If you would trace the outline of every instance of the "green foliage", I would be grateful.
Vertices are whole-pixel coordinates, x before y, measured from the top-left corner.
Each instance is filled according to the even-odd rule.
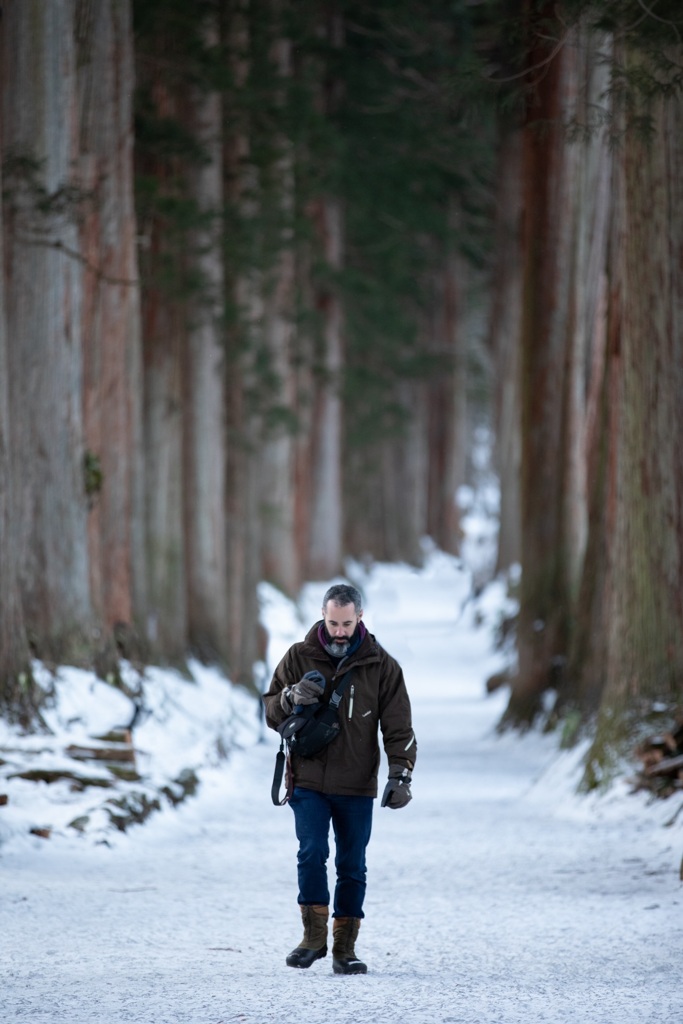
[[[223,34],[218,45],[207,45],[202,28],[207,2],[189,6],[181,0],[135,0],[133,7],[139,72],[136,104],[137,204],[143,246],[140,257],[143,280],[175,302],[201,299],[202,282],[188,276],[186,255],[202,214],[187,198],[186,174],[206,157],[183,113],[183,97],[189,87],[219,89],[225,111],[227,203],[221,217],[227,278],[225,313],[231,361],[243,375],[248,409],[275,429],[297,429],[296,417],[281,408],[278,376],[260,333],[262,325],[237,298],[239,280],[266,299],[276,284],[281,253],[292,248],[309,281],[300,280],[293,359],[310,367],[319,385],[339,384],[345,397],[353,443],[403,430],[407,421],[405,382],[439,376],[448,366],[429,347],[428,321],[434,301],[434,277],[455,248],[477,267],[488,261],[494,122],[493,96],[483,77],[489,32],[484,9],[499,12],[500,4],[471,5],[463,0],[384,0],[372,5],[345,0],[336,7],[337,29],[328,10],[311,0],[290,4],[256,0],[245,6],[226,0],[218,4]],[[322,371],[319,298],[330,293],[342,295],[347,343],[344,380],[331,383]],[[311,211],[325,195],[341,202],[344,214],[344,272],[332,271],[323,258]],[[291,42],[291,66],[283,70],[277,63],[277,42],[284,37]]]
[[[84,488],[86,496],[92,500],[101,490],[104,480],[104,476],[99,456],[89,450],[84,453],[83,462]]]
[[[65,182],[51,191],[44,186],[45,159],[40,158],[32,151],[10,150],[4,157],[2,165],[2,201],[9,215],[20,217],[22,227],[35,231],[42,231],[54,225],[56,218],[76,222],[82,211],[85,203],[93,197],[90,193],[71,182]]]
[[[502,112],[513,118],[528,115],[527,100],[533,98],[536,85],[544,76],[552,62],[566,46],[576,47],[578,39],[596,47],[593,58],[596,66],[608,67],[610,82],[598,104],[591,107],[586,122],[571,122],[566,128],[574,141],[586,140],[597,132],[605,133],[614,144],[629,132],[647,139],[653,135],[652,102],[658,98],[677,95],[683,85],[683,63],[680,56],[683,39],[683,9],[677,0],[565,0],[560,4],[537,0],[524,4],[519,0],[488,0],[480,6],[482,19],[490,24],[494,19],[500,22],[500,36],[488,49],[489,61],[485,75]]]
[[[579,709],[573,708],[566,711],[561,721],[560,749],[571,749],[578,741],[580,734],[580,729],[583,722],[583,717]]]
[[[433,280],[454,248],[477,270],[489,266],[496,112],[517,118],[537,72],[527,70],[539,54],[551,54],[564,45],[571,26],[580,22],[591,32],[611,32],[628,49],[629,59],[612,57],[611,100],[627,110],[626,127],[649,130],[648,99],[680,88],[682,71],[671,48],[683,28],[683,15],[673,0],[568,0],[562,5],[514,0],[380,0],[370,6],[357,0],[341,0],[333,12],[310,0],[281,4],[266,0],[185,3],[181,0],[135,0],[133,5],[139,75],[136,104],[137,200],[141,236],[156,239],[141,250],[142,279],[175,302],[213,300],[203,281],[187,268],[193,230],[207,226],[207,218],[221,218],[228,283],[224,307],[233,364],[244,369],[247,408],[277,429],[297,429],[296,416],[282,412],[278,374],[261,336],[262,325],[240,303],[233,285],[241,279],[266,300],[276,285],[281,253],[291,248],[310,281],[299,290],[293,361],[310,366],[320,385],[328,384],[317,355],[321,351],[319,297],[333,292],[343,297],[347,347],[342,387],[354,445],[404,430],[409,415],[405,382],[437,377],[450,367],[429,348],[429,316],[435,300]],[[223,211],[201,212],[187,195],[187,174],[208,158],[185,115],[185,98],[188,88],[219,89],[225,110],[227,203]],[[344,271],[332,272],[319,249],[310,209],[325,195],[341,201],[344,213]],[[618,133],[608,107],[594,111],[592,124],[569,126],[577,138],[598,128]],[[207,43],[204,16],[219,11],[222,38]],[[291,42],[291,67],[279,67],[276,46],[281,38]]]
[[[16,724],[28,731],[39,729],[47,730],[41,715],[41,711],[51,695],[43,690],[34,677],[31,664],[27,659],[25,668],[3,678],[0,687],[0,714],[9,724]]]
[[[638,746],[658,734],[672,731],[680,717],[680,709],[669,701],[627,699],[619,706],[602,707],[598,717],[592,744],[585,758],[584,772],[579,791],[605,790],[622,770],[625,763],[633,759]]]
[[[431,379],[448,370],[447,358],[431,351],[429,317],[435,300],[434,282],[450,252],[459,249],[470,262],[484,263],[488,249],[491,199],[493,108],[487,103],[474,41],[476,27],[469,6],[459,3],[385,2],[371,5],[349,2],[343,5],[346,29],[343,48],[327,50],[331,78],[338,85],[330,120],[338,133],[336,170],[330,183],[344,199],[346,271],[338,283],[344,297],[348,346],[345,388],[351,444],[367,445],[369,436],[378,441],[404,429],[412,411],[406,406],[406,382]]]
[[[683,11],[678,0],[565,0],[566,17],[570,22],[583,17],[591,30],[613,34],[618,40],[653,53],[660,53],[664,49],[683,42]]]
[[[140,262],[143,287],[158,289],[166,301],[182,306],[190,301],[196,304],[215,302],[215,297],[188,256],[197,245],[194,237],[222,217],[223,210],[201,210],[188,190],[188,176],[209,161],[209,155],[199,139],[188,108],[188,92],[226,88],[229,82],[224,51],[206,32],[207,17],[215,12],[215,5],[209,0],[198,0],[190,6],[182,0],[133,0],[133,20],[138,75],[135,99],[136,188],[137,217],[142,239]]]
[[[219,90],[223,98],[228,149],[245,139],[249,150],[227,164],[228,203],[222,215],[228,278],[258,273],[261,287],[269,289],[283,247],[313,244],[310,203],[326,193],[344,201],[346,273],[332,282],[322,261],[313,254],[314,286],[336,288],[344,295],[349,343],[348,395],[361,394],[379,376],[390,407],[396,402],[391,389],[411,373],[427,376],[440,370],[433,360],[421,358],[424,318],[431,305],[430,276],[454,245],[476,266],[488,265],[495,108],[518,111],[530,82],[526,69],[538,39],[552,50],[578,20],[594,31],[608,32],[643,53],[640,62],[613,62],[612,92],[627,102],[680,88],[682,72],[671,49],[683,29],[683,13],[675,0],[566,0],[560,7],[538,0],[524,6],[519,0],[431,0],[379,0],[374,4],[343,0],[334,8],[342,30],[334,35],[330,10],[311,0],[288,3],[196,0],[135,0],[133,10],[139,71],[136,106],[137,192],[142,235],[156,217],[164,246],[154,267],[143,251],[143,274],[177,300],[201,289],[201,282],[187,278],[183,258],[191,229],[205,216],[184,197],[184,175],[207,156],[181,117],[183,97],[189,86]],[[227,295],[226,316],[245,349],[258,342],[238,305]],[[315,335],[317,319],[310,295],[301,294],[298,333]],[[275,43],[283,37],[292,43],[292,67],[283,75],[275,56]],[[221,41],[208,44],[204,34],[205,15],[218,11],[222,28]],[[293,161],[295,200],[291,205],[282,176],[282,159]],[[629,124],[648,125],[647,113],[633,110]],[[573,126],[576,134],[606,125],[599,112],[594,126]],[[456,231],[447,212],[454,201],[459,217]],[[159,91],[167,97],[167,112],[159,113]]]

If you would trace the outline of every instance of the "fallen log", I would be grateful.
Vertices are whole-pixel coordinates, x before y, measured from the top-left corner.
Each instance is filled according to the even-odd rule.
[[[7,776],[8,780],[17,778],[33,782],[43,782],[49,785],[59,781],[67,780],[72,782],[72,788],[82,790],[89,786],[104,788],[111,788],[115,780],[105,778],[84,776],[74,771],[42,769],[37,768],[14,773]]]
[[[658,797],[665,798],[683,789],[683,719],[680,707],[670,712],[670,727],[650,736],[640,743],[634,752],[641,764],[640,772],[634,782],[636,791],[646,789],[653,793]]]
[[[65,753],[73,759],[81,761],[95,760],[109,762],[135,763],[135,752],[132,746],[121,744],[120,746],[92,747],[73,745],[67,747]]]
[[[29,830],[31,835],[35,835],[42,838],[49,839],[51,836],[52,831],[51,827],[34,827]]]
[[[646,768],[646,775],[651,776],[665,775],[672,774],[683,769],[683,754],[677,756],[660,760]]]
[[[112,744],[110,743],[132,745],[132,734],[130,728],[114,729],[107,733],[100,735],[93,736],[92,739],[96,740],[103,743]]]

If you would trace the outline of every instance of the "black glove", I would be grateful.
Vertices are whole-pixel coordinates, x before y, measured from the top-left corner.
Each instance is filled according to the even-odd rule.
[[[325,677],[317,670],[312,670],[304,674],[300,681],[283,691],[281,698],[281,703],[284,710],[291,710],[292,705],[306,705],[319,702],[326,684]],[[285,699],[288,703],[289,709],[285,704]]]
[[[380,806],[395,809],[405,807],[412,798],[411,787],[412,773],[410,769],[400,764],[390,765],[389,772],[389,780],[386,785]]]

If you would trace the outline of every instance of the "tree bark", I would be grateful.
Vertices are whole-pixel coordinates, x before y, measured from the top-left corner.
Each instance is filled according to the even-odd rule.
[[[186,553],[183,527],[182,424],[182,356],[184,336],[180,310],[163,300],[154,289],[147,289],[143,297],[144,407],[146,561],[148,569],[148,610],[146,628],[148,642],[155,657],[173,662],[184,660],[188,642],[187,619]],[[150,225],[152,250],[158,249],[157,228]]]
[[[614,254],[617,281],[611,292],[614,344],[611,355],[614,394],[618,413],[613,439],[613,489],[607,500],[610,517],[608,565],[611,569],[605,589],[606,677],[596,739],[587,763],[586,785],[603,782],[638,722],[657,705],[671,708],[680,700],[683,671],[683,640],[680,627],[683,614],[683,459],[680,442],[683,419],[680,400],[683,389],[683,289],[680,278],[683,243],[682,189],[679,175],[682,147],[683,107],[679,97],[659,96],[651,104],[655,135],[648,142],[631,130],[618,154],[616,189],[618,240]],[[636,66],[643,56],[633,50],[624,55],[626,65]]]
[[[568,44],[548,63],[550,42],[538,35],[528,57],[531,69],[547,62],[531,90],[524,135],[524,231],[523,235],[524,275],[522,321],[522,376],[521,549],[523,567],[518,632],[519,672],[514,682],[507,717],[521,723],[532,721],[540,707],[541,694],[552,683],[554,671],[566,660],[571,612],[566,535],[566,480],[563,469],[567,426],[566,368],[575,320],[572,300],[576,153],[569,152],[564,125],[575,109],[577,74],[575,45]]]
[[[265,345],[270,357],[270,368],[276,393],[272,398],[262,458],[263,560],[263,575],[293,597],[302,581],[299,552],[295,539],[296,498],[295,491],[295,425],[297,418],[297,383],[293,365],[295,296],[294,206],[295,202],[294,153],[292,141],[281,132],[275,138],[276,158],[271,172],[277,228],[275,240],[276,249],[266,288]],[[276,97],[278,111],[285,107],[287,86],[292,74],[292,42],[285,36],[286,26],[282,23],[286,6],[278,2],[274,5],[276,38],[271,49],[271,60],[277,76]]]
[[[343,362],[343,313],[340,295],[334,285],[318,288],[316,302],[322,321],[323,354],[322,377],[314,399],[312,424],[311,487],[310,531],[306,561],[306,576],[311,579],[326,579],[341,571],[343,546],[342,465],[342,402],[340,391]],[[323,258],[332,275],[340,271],[343,259],[343,211],[340,199],[328,196],[316,202],[314,218]]]
[[[253,683],[253,667],[260,653],[258,643],[258,584],[262,577],[262,482],[263,410],[260,400],[259,355],[263,350],[263,327],[265,316],[263,271],[253,255],[258,249],[255,223],[260,211],[261,181],[252,150],[252,127],[248,111],[236,105],[226,120],[230,127],[226,140],[225,160],[229,200],[241,227],[242,238],[249,239],[246,255],[232,264],[232,274],[226,283],[235,312],[228,335],[227,419],[228,423],[227,496],[227,537],[230,669],[233,680],[247,684]],[[251,1],[241,0],[232,9],[225,30],[236,91],[241,95],[247,88],[252,66]]]
[[[17,526],[19,522],[13,508],[13,486],[11,470],[11,435],[9,411],[8,350],[5,312],[2,205],[0,205],[0,311],[0,481],[4,482],[0,488],[0,611],[0,711],[8,717],[30,718],[37,698],[32,686],[29,662],[29,652],[24,622],[16,554],[18,550]],[[0,193],[2,184],[2,165],[0,160]]]
[[[568,706],[578,708],[587,719],[598,707],[605,678],[606,597],[611,523],[611,453],[618,412],[613,385],[618,364],[609,354],[615,352],[614,310],[609,314],[609,268],[617,251],[613,213],[613,153],[605,131],[594,129],[580,144],[580,164],[577,179],[577,213],[574,339],[568,364],[568,415],[566,465],[568,580],[574,610],[568,665],[561,682],[555,713],[559,714]],[[587,125],[606,95],[609,71],[602,58],[611,48],[610,38],[585,34],[581,38],[580,60],[582,85],[577,113],[580,124]]]
[[[140,626],[145,607],[144,513],[142,455],[142,373],[139,289],[133,185],[133,54],[130,4],[106,0],[100,3],[79,2],[76,6],[75,34],[77,49],[79,167],[81,184],[89,198],[80,226],[83,266],[82,338],[83,342],[83,401],[86,444],[86,478],[89,502],[88,528],[90,588],[93,604],[106,630],[99,646],[106,649],[110,669],[118,653],[139,650]],[[116,632],[117,653],[111,643],[112,629]]]
[[[67,0],[48,4],[30,0],[3,7],[2,95],[3,99],[3,153],[9,157],[13,173],[4,180],[9,197],[5,248],[9,398],[9,419],[12,426],[12,491],[17,522],[17,567],[21,580],[24,617],[38,656],[60,662],[83,663],[92,640],[93,618],[89,590],[87,507],[83,473],[85,451],[81,383],[83,373],[81,340],[82,284],[83,273],[77,222],[87,200],[72,173],[78,163],[76,110],[77,104],[73,4]]]
[[[521,561],[520,485],[521,463],[521,340],[520,336],[523,265],[521,229],[522,223],[522,133],[517,127],[508,128],[500,117],[499,122],[499,149],[497,159],[495,227],[495,260],[489,334],[489,346],[494,368],[495,391],[493,416],[494,428],[494,463],[498,474],[500,490],[500,520],[496,566],[496,574]]]
[[[223,325],[224,275],[222,251],[223,163],[222,104],[218,92],[195,86],[190,95],[188,128],[205,154],[203,161],[189,172],[189,196],[205,223],[190,234],[190,270],[199,281],[199,298],[190,304],[186,349],[183,368],[184,441],[184,466],[183,481],[189,642],[193,650],[205,659],[226,661],[228,656],[227,625],[228,612],[225,513],[226,457],[225,382],[226,376]],[[214,48],[218,41],[218,26],[207,20],[204,31],[206,45]]]
[[[466,271],[465,262],[451,243],[445,254],[444,267],[437,285],[432,345],[440,370],[437,376],[432,376],[423,389],[426,400],[427,441],[424,455],[428,469],[426,522],[420,525],[423,532],[427,532],[441,550],[457,554],[460,549],[460,528],[456,492],[466,479],[467,386],[467,355],[465,321]],[[457,219],[452,200],[450,217],[451,227],[455,230]],[[419,430],[419,422],[411,424],[411,430]]]

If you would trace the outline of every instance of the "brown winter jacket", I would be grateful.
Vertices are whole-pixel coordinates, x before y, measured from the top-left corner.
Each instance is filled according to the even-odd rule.
[[[268,725],[274,729],[288,716],[280,702],[281,691],[299,681],[305,672],[315,669],[321,671],[327,681],[323,699],[328,700],[336,684],[350,668],[352,672],[344,693],[339,712],[340,734],[317,756],[308,759],[293,754],[291,767],[294,785],[330,794],[377,797],[380,759],[377,729],[381,729],[384,748],[390,764],[413,765],[416,757],[416,742],[412,727],[411,709],[401,667],[368,632],[358,650],[345,660],[337,676],[338,667],[320,644],[318,636],[319,621],[311,629],[303,642],[296,643],[289,649],[276,669],[269,690],[263,697]]]

